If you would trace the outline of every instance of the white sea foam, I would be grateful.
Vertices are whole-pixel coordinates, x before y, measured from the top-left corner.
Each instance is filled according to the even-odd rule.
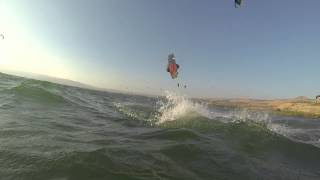
[[[164,99],[158,101],[157,103],[159,107],[159,111],[158,109],[159,114],[157,118],[158,119],[157,124],[159,124],[163,123],[167,121],[172,121],[182,117],[188,114],[189,113],[195,113],[205,117],[210,118],[210,112],[206,104],[205,103],[195,102],[193,101],[185,95],[182,95],[174,92],[166,91],[164,93]]]

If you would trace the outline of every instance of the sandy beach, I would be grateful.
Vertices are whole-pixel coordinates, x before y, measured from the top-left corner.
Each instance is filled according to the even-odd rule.
[[[288,115],[297,116],[312,117],[316,118],[320,117],[320,103],[316,103],[315,99],[310,99],[303,97],[298,97],[293,99],[280,99],[268,100],[246,99],[211,99],[208,105],[214,106],[227,107],[242,108],[251,109],[249,110],[269,111],[273,113]]]

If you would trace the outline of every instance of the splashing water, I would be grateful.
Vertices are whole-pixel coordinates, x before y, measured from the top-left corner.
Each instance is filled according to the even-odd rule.
[[[307,143],[319,146],[320,138],[320,134],[318,131],[314,132],[306,131],[309,133],[305,133],[306,129],[293,129],[288,127],[285,123],[281,122],[282,123],[273,122],[274,117],[267,112],[257,111],[251,111],[247,109],[235,109],[230,111],[224,112],[220,112],[215,109],[216,108],[210,109],[207,103],[201,102],[196,101],[184,95],[179,94],[175,92],[165,91],[164,98],[161,98],[157,103],[158,109],[157,114],[155,117],[155,125],[160,125],[172,121],[180,121],[184,119],[192,119],[192,121],[200,121],[202,116],[208,120],[213,121],[218,121],[224,123],[238,124],[242,123],[251,124],[257,124],[261,125],[266,128],[270,131],[274,133],[288,138],[297,141]],[[302,136],[305,139],[301,140]]]
[[[206,104],[204,103],[200,103],[194,102],[189,98],[185,95],[180,95],[174,92],[166,91],[165,92],[165,99],[160,100],[156,103],[159,107],[157,118],[157,120],[158,120],[156,124],[160,124],[165,122],[168,121],[172,121],[183,117],[189,115],[195,114],[199,114],[205,117],[210,118],[210,112]]]
[[[240,110],[236,110],[229,112],[219,112],[209,109],[208,104],[203,102],[196,102],[191,99],[185,95],[183,95],[173,92],[169,91],[165,91],[164,96],[165,98],[158,101],[157,104],[159,106],[157,118],[158,120],[157,124],[163,123],[167,121],[172,121],[187,116],[201,116],[205,117],[209,119],[214,119],[218,118],[222,121],[226,123],[231,122],[237,123],[238,122],[244,122],[248,120],[253,120],[258,123],[264,123],[268,124],[270,122],[270,118],[268,113],[256,112],[251,112],[245,109]]]

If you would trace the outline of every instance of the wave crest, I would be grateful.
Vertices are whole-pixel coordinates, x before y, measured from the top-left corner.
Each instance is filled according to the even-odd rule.
[[[49,103],[61,103],[65,102],[65,100],[62,96],[57,93],[59,92],[53,92],[58,90],[55,90],[51,87],[49,82],[36,82],[35,80],[31,80],[29,81],[25,81],[18,85],[8,90],[7,92],[12,93],[17,97],[24,99],[28,99]]]

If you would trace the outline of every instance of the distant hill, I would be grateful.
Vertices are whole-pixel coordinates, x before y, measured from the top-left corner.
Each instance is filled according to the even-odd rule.
[[[37,80],[46,81],[59,84],[76,87],[87,89],[90,89],[100,91],[104,91],[116,93],[129,94],[143,95],[145,94],[134,93],[117,90],[105,88],[102,88],[89,85],[79,82],[71,80],[60,78],[53,77],[51,76],[38,74],[26,72],[15,71],[1,70],[0,73],[2,72],[6,74],[18,76],[28,78]]]
[[[36,75],[30,76],[28,77],[34,79],[38,80],[47,81],[59,84],[61,84],[65,85],[78,87],[83,88],[95,89],[95,87],[82,83],[79,82],[66,79],[53,77],[45,75],[38,75],[34,74]]]
[[[75,81],[70,80],[61,78],[58,78],[46,75],[36,74],[27,72],[11,71],[6,70],[2,70],[2,72],[9,74],[18,76],[28,78],[34,79],[36,80],[47,81],[59,84],[71,86],[83,88],[90,89],[97,89],[99,88]]]
[[[311,99],[305,96],[299,96],[293,99],[298,100],[308,100]]]

